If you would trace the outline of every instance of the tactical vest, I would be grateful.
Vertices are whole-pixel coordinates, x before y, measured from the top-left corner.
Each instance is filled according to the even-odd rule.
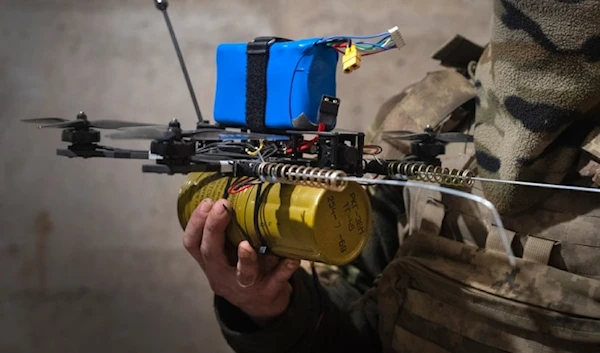
[[[600,352],[600,198],[598,194],[558,190],[548,199],[525,212],[502,219],[516,258],[516,267],[510,265],[495,224],[488,209],[474,201],[425,189],[409,188],[407,219],[401,221],[401,248],[397,257],[386,269],[379,280],[380,333],[386,352],[478,352]],[[460,125],[458,109],[475,97],[471,82],[452,69],[432,73],[384,106],[376,128],[371,129],[369,143],[380,144],[388,149],[384,158],[401,158],[407,147],[401,143],[382,140],[380,132],[388,130],[405,130],[407,122],[421,129],[426,125],[438,125],[441,118],[452,123],[441,131],[453,129]],[[581,176],[598,178],[598,164],[593,160],[600,161],[600,136],[597,129],[588,136],[582,155]],[[451,168],[476,170],[473,146],[459,146],[457,152],[450,151],[441,161]],[[481,181],[464,190],[483,197]],[[423,114],[415,108],[428,106],[428,113]]]

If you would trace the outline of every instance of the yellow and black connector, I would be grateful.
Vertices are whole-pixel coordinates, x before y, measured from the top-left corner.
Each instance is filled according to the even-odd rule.
[[[405,46],[405,42],[397,26],[375,35],[367,36],[360,36],[350,37],[352,36],[339,35],[322,38],[316,44],[323,44],[335,50],[339,53],[343,55],[342,64],[342,69],[345,74],[349,74],[357,70],[361,67],[361,61],[363,56],[371,55],[385,52],[395,48],[399,49]],[[367,42],[361,39],[369,39]]]
[[[356,45],[350,42],[349,42],[347,48],[346,46],[345,52],[343,56],[343,71],[345,74],[349,74],[360,68],[361,62],[361,55],[357,49]]]

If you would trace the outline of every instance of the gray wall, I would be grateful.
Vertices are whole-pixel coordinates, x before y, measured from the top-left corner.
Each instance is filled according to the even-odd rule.
[[[2,0],[0,15],[0,299],[0,352],[230,352],[214,323],[211,293],[199,268],[181,247],[181,230],[176,219],[175,205],[178,189],[185,177],[141,174],[141,162],[116,160],[70,160],[54,155],[60,139],[60,131],[43,131],[17,121],[23,117],[50,116],[73,118],[79,110],[85,110],[91,118],[129,119],[162,123],[175,116],[191,128],[196,118],[162,17],[150,0],[105,1],[95,0]],[[341,100],[340,128],[365,129],[384,100],[437,66],[428,57],[452,35],[460,33],[481,44],[487,41],[490,5],[486,0],[316,1],[181,0],[171,2],[170,12],[205,116],[211,117],[215,82],[215,46],[222,41],[246,41],[258,35],[275,35],[297,38],[338,34],[372,34],[398,24],[408,44],[401,52],[394,51],[363,59],[363,68],[351,75],[338,74]],[[147,148],[147,142],[120,142],[121,147]]]

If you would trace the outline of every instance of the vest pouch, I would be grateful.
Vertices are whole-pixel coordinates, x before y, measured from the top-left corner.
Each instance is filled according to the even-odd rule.
[[[391,344],[387,351],[400,352],[481,352],[600,352],[600,281],[566,272],[538,263],[517,258],[516,267],[511,267],[505,254],[460,243],[438,236],[416,233],[407,240],[401,255],[384,271],[383,278],[393,279],[394,289],[387,288],[381,295],[382,323],[388,326],[381,328],[387,335]],[[392,310],[386,311],[386,304],[398,302]],[[393,293],[397,294],[394,299],[389,296]]]

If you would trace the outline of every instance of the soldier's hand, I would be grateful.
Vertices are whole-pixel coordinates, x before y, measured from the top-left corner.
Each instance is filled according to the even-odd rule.
[[[239,244],[237,251],[237,259],[232,262],[226,251],[226,245],[225,230],[230,220],[230,204],[225,200],[211,201],[206,199],[196,208],[191,217],[186,228],[183,239],[183,245],[202,268],[214,292],[239,308],[260,324],[271,320],[282,314],[288,307],[292,291],[292,287],[288,281],[300,264],[300,260],[280,259],[273,256],[259,256],[246,240]]]

